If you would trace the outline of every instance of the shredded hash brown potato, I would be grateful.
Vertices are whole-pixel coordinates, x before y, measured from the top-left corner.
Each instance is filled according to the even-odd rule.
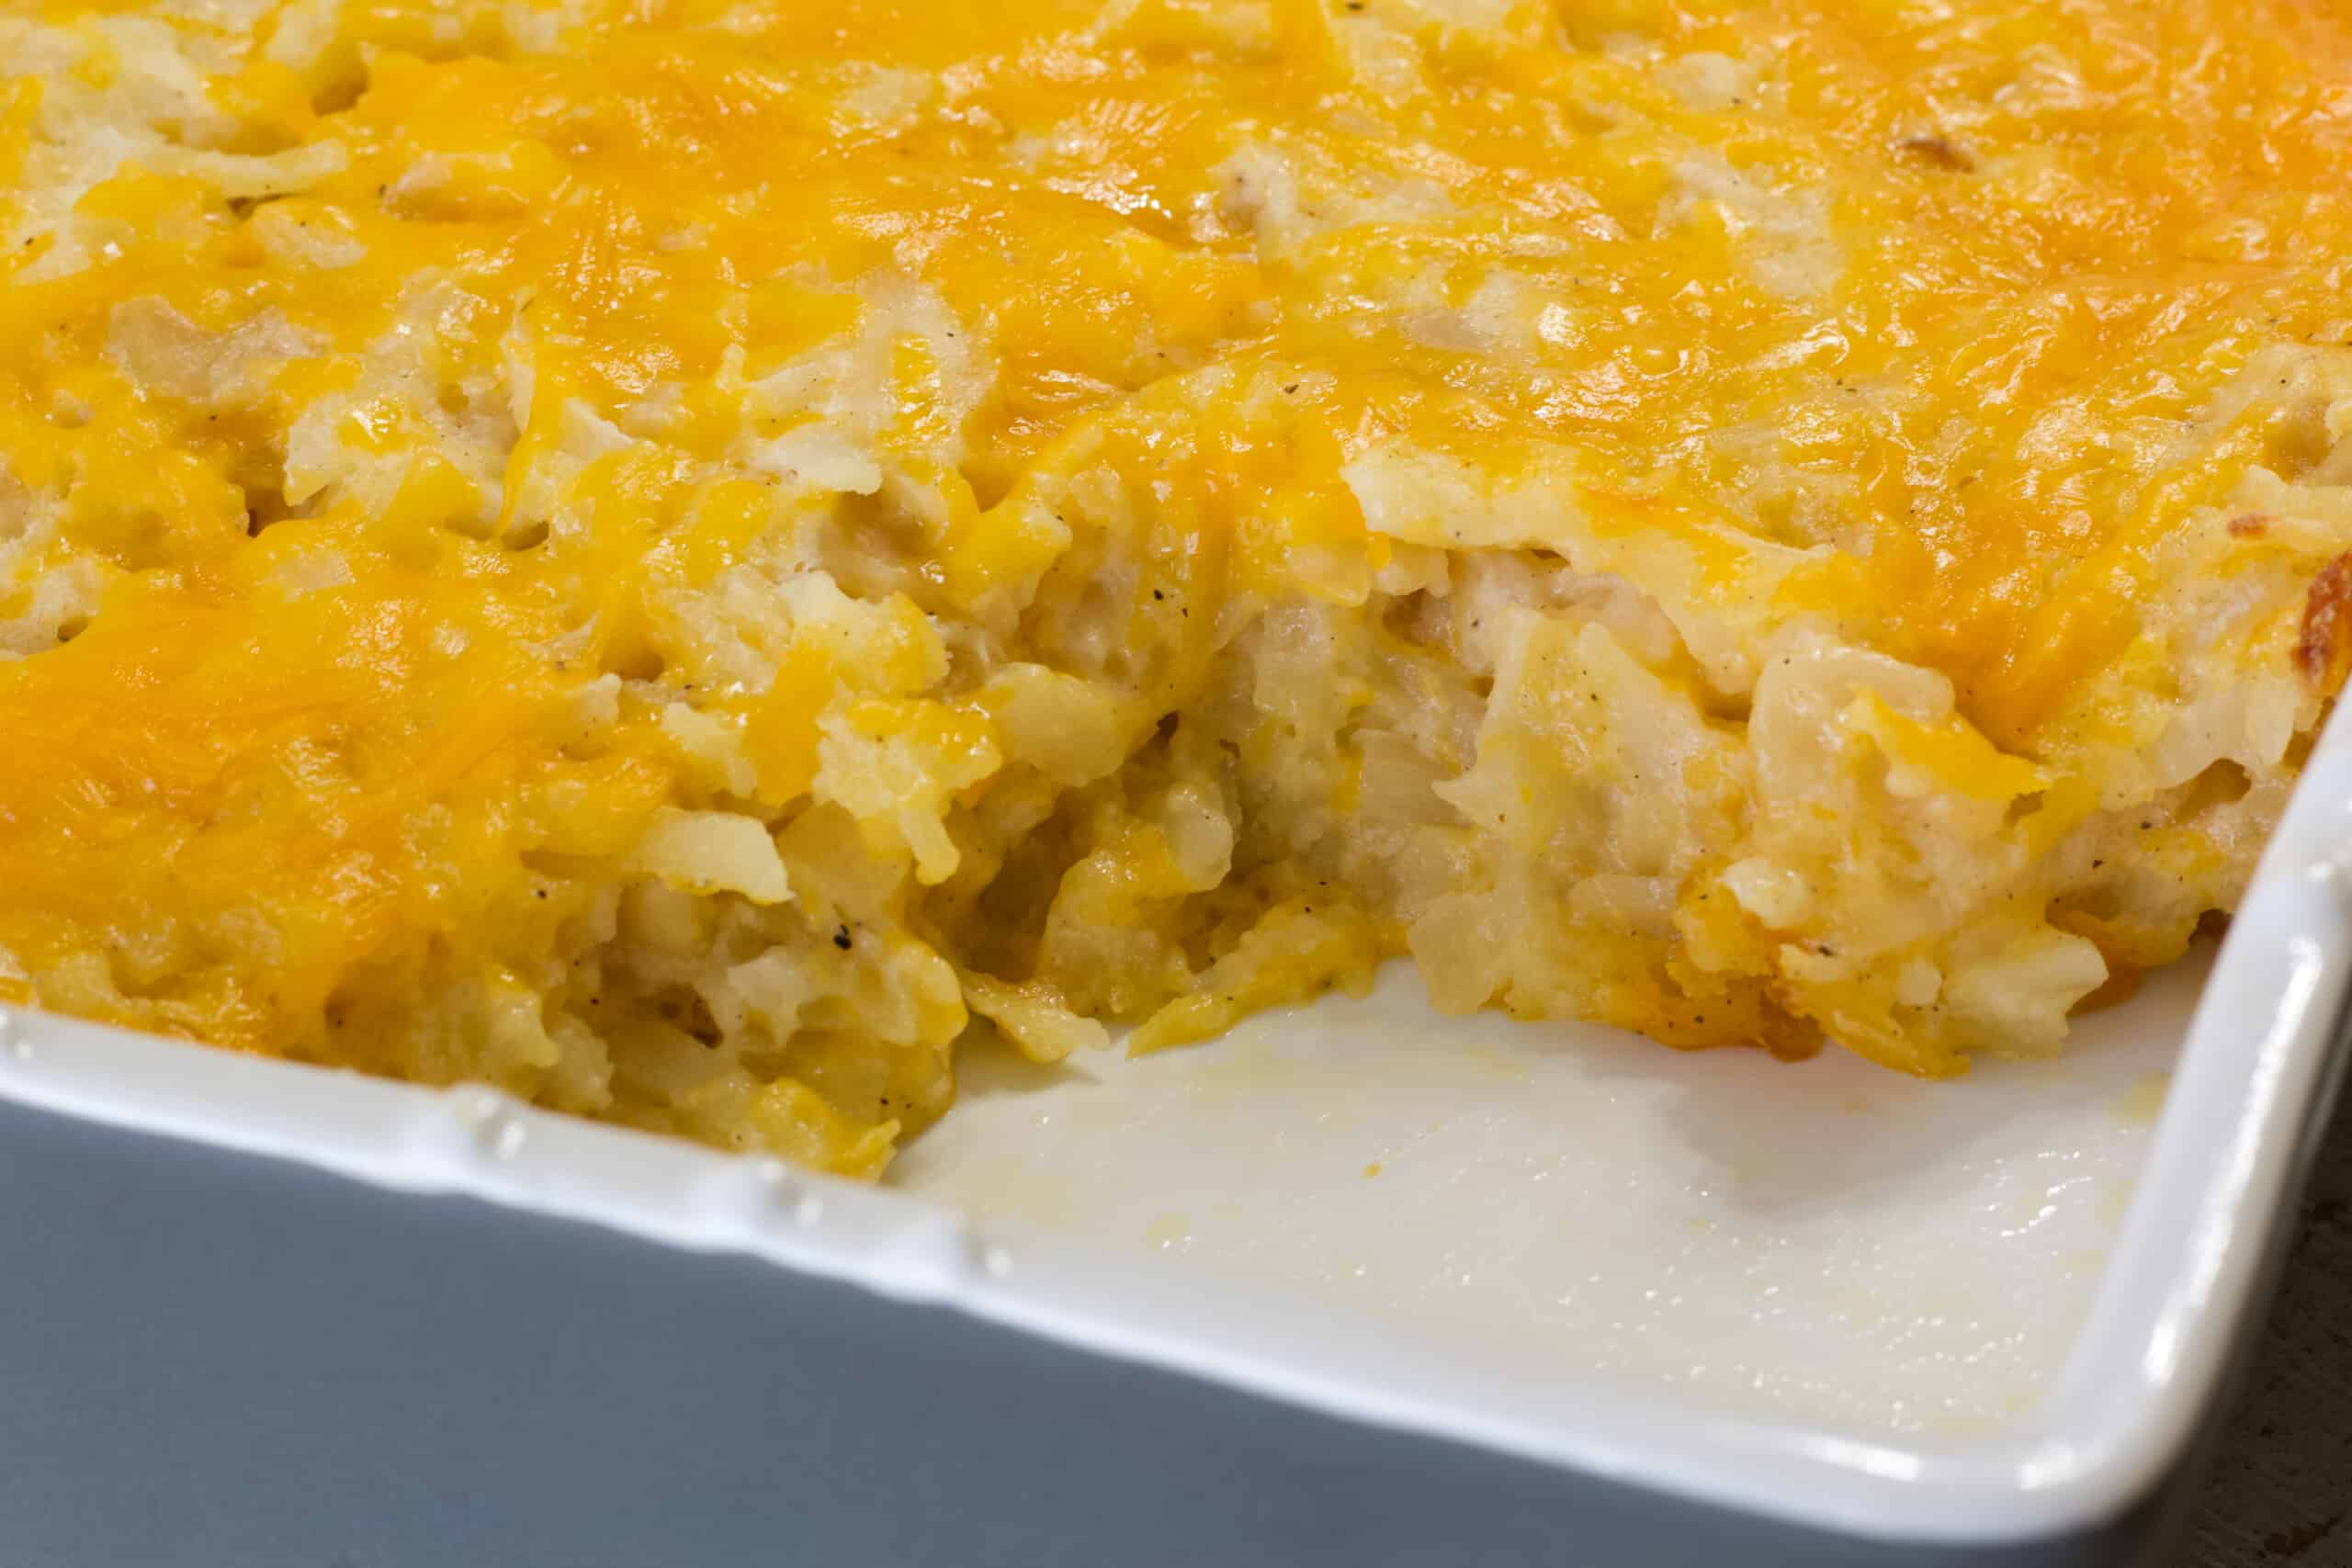
[[[548,1105],[866,1175],[951,1101],[957,1043],[985,1030],[1048,1062],[1132,1021],[1141,1050],[1198,1039],[1410,953],[1441,1008],[1611,1021],[1679,1046],[1844,1047],[1919,1075],[2060,1044],[2070,1012],[2178,954],[2203,915],[2231,908],[2352,654],[2352,19],[2305,0],[10,0],[0,24],[0,998],[426,1083],[480,1078]]]

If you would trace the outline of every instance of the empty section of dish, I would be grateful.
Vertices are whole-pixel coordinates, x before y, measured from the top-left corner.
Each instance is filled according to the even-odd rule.
[[[1878,1071],[1839,1052],[1793,1066],[1754,1053],[1668,1054],[1616,1032],[1431,1014],[1409,974],[1392,969],[1369,998],[1331,998],[1246,1024],[1221,1043],[1137,1060],[1095,1052],[1045,1069],[994,1053],[967,1066],[959,1113],[918,1140],[892,1170],[892,1184],[962,1206],[991,1226],[1080,1237],[1160,1269],[1277,1281],[1342,1309],[1392,1319],[1400,1350],[1467,1332],[1523,1349],[1532,1377],[1574,1370],[1676,1388],[1706,1403],[1868,1431],[1958,1438],[1997,1431],[2026,1413],[2071,1351],[2141,1168],[2209,955],[2202,952],[2123,1004],[2083,1020],[2076,1048],[2049,1062],[1986,1064],[1962,1082],[1933,1085]]]

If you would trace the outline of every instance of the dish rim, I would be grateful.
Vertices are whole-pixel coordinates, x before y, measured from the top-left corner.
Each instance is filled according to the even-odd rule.
[[[2236,1340],[2261,1292],[2269,1250],[2342,1078],[2352,1000],[2352,723],[2336,714],[2320,737],[2197,1003],[2149,1152],[2090,1306],[2046,1399],[2000,1433],[1970,1438],[1861,1438],[1804,1420],[1709,1408],[1685,1395],[1585,1372],[1529,1381],[1507,1352],[1465,1342],[1398,1357],[1377,1317],[1342,1318],[1278,1291],[1140,1269],[1077,1239],[983,1227],[945,1203],[542,1111],[477,1085],[437,1089],[221,1051],[21,1009],[0,1010],[0,1099],[106,1124],[298,1163],[390,1190],[458,1195],[602,1226],[675,1247],[746,1253],[792,1271],[844,1280],[895,1299],[939,1304],[1076,1349],[1133,1360],[1349,1419],[1482,1447],[1678,1497],[1860,1536],[1958,1545],[2043,1540],[2110,1523],[2148,1495],[2184,1457],[2222,1390]]]

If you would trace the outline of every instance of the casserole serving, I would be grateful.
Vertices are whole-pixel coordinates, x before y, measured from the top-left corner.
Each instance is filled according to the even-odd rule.
[[[1440,1007],[1617,1024],[1677,1045],[1842,1046],[1921,1075],[2057,1047],[2074,1011],[2120,997],[2238,897],[2346,665],[2352,365],[2339,289],[2349,28],[2309,6],[1455,4],[585,4],[51,6],[2,19],[0,720],[27,765],[0,772],[0,984],[14,1000],[261,1053],[436,1083],[476,1079],[544,1104],[868,1176],[952,1100],[957,1044],[990,1032],[1048,1062],[1129,1023],[1136,1050],[1197,1039],[1409,953]]]

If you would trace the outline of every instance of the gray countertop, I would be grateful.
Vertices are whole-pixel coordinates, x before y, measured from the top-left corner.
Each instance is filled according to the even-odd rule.
[[[2274,1310],[2198,1506],[2183,1561],[2201,1568],[2304,1568],[2352,1564],[2352,1104],[2347,1104],[2318,1157],[2301,1223]]]

